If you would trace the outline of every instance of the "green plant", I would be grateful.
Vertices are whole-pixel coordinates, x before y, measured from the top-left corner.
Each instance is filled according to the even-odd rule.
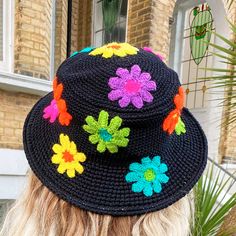
[[[211,71],[218,74],[216,76],[206,77],[205,80],[211,80],[213,85],[209,88],[218,88],[223,87],[225,90],[225,94],[222,100],[221,104],[226,107],[225,114],[227,115],[227,119],[225,120],[224,125],[228,126],[236,121],[236,67],[235,69],[236,63],[236,42],[232,41],[219,34],[214,32],[215,35],[227,44],[227,48],[217,45],[218,44],[209,43],[217,52],[211,53],[220,59],[222,63],[227,64],[227,69],[217,68],[203,68],[206,70]],[[233,38],[236,40],[236,25],[230,22],[229,22],[233,34]]]
[[[227,177],[225,172],[218,168],[213,164],[211,164],[206,171],[205,175],[200,178],[200,179],[194,188],[194,205],[195,209],[194,213],[192,229],[192,236],[211,236],[215,235],[222,236],[233,235],[232,232],[236,233],[236,226],[234,225],[226,231],[220,233],[220,228],[224,220],[230,209],[236,206],[236,192],[231,197],[227,199],[227,197],[235,181],[232,177]]]

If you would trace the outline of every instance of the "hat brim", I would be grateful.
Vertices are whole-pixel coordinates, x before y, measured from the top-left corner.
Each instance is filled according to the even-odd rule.
[[[52,124],[43,118],[43,109],[50,104],[53,96],[50,93],[37,102],[26,119],[24,129],[24,148],[29,164],[33,171],[42,183],[50,190],[60,198],[76,206],[86,210],[101,214],[107,214],[116,216],[135,215],[160,210],[167,207],[182,198],[191,190],[202,174],[206,165],[207,159],[207,142],[203,131],[199,124],[189,111],[184,107],[181,117],[186,127],[186,133],[179,136],[175,134],[169,135],[162,130],[162,121],[154,121],[151,126],[131,128],[129,147],[119,150],[117,155],[106,154],[102,155],[96,151],[96,145],[91,144],[88,140],[88,135],[82,128],[84,117],[77,122],[73,119],[69,127],[61,126],[57,120]],[[129,171],[129,165],[133,162],[139,162],[143,157],[159,155],[161,159],[168,167],[167,175],[169,178],[169,182],[163,185],[163,189],[160,194],[154,193],[151,197],[147,197],[142,193],[136,193],[131,190],[132,183],[126,183],[125,176]],[[84,172],[73,178],[68,178],[67,174],[61,174],[57,172],[58,165],[52,164],[51,159],[53,152],[52,147],[55,143],[59,143],[59,135],[62,133],[67,134],[76,144],[79,151],[85,153],[87,159],[83,164],[84,168]],[[139,146],[139,151],[135,152],[135,146]]]

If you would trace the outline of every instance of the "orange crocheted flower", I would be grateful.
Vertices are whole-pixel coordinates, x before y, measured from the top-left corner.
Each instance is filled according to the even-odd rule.
[[[167,133],[171,134],[175,131],[177,135],[179,135],[186,132],[185,126],[181,118],[181,114],[184,104],[184,91],[182,87],[179,87],[178,92],[179,93],[175,95],[174,99],[175,109],[171,111],[165,119],[163,123],[163,130],[169,132]]]
[[[68,126],[69,125],[71,120],[72,120],[72,116],[67,112],[67,108],[65,100],[61,98],[61,97],[63,90],[63,85],[62,83],[58,84],[57,78],[56,76],[53,82],[53,95],[54,99],[50,102],[52,103],[44,109],[44,113],[43,117],[46,119],[50,119],[49,121],[52,123],[58,118],[60,124]]]

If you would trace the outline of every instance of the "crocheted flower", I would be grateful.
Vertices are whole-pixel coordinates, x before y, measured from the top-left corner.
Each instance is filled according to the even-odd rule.
[[[163,57],[160,53],[156,53],[149,47],[145,47],[142,49],[148,52],[150,52],[154,54],[158,57],[163,61],[164,59],[164,55]]]
[[[137,54],[138,49],[135,47],[134,47],[127,43],[120,43],[112,42],[114,43],[110,43],[101,47],[97,48],[88,54],[94,56],[98,55],[102,55],[102,57],[106,58],[110,58],[114,55],[121,57],[124,57],[128,55],[133,55]]]
[[[165,173],[168,169],[167,165],[163,163],[161,163],[160,156],[155,156],[151,160],[150,157],[145,157],[141,159],[141,164],[137,162],[130,164],[129,168],[130,172],[125,176],[126,181],[129,182],[136,182],[132,184],[132,191],[136,193],[138,193],[143,192],[145,196],[149,197],[153,195],[153,192],[158,193],[162,192],[162,184],[168,183],[169,179],[169,178]]]
[[[69,56],[72,57],[78,54],[80,52],[76,51],[74,52]]]
[[[165,119],[163,123],[163,130],[169,132],[167,133],[172,134],[174,130],[175,131],[177,135],[181,135],[182,133],[186,133],[185,125],[182,120],[181,117],[181,113],[183,108],[184,102],[184,91],[182,87],[179,87],[178,93],[174,98],[175,109],[171,111]]]
[[[92,51],[93,49],[94,51],[94,47],[86,47],[84,48],[78,52],[82,53],[87,53]]]
[[[87,116],[85,120],[86,120],[87,125],[83,125],[83,129],[90,134],[89,139],[89,141],[93,144],[97,144],[97,151],[101,153],[105,152],[106,148],[110,153],[114,153],[118,152],[118,147],[126,147],[128,144],[129,140],[127,137],[129,136],[130,130],[129,128],[125,128],[119,129],[122,123],[122,120],[118,115],[111,119],[110,124],[108,122],[109,116],[108,112],[103,110],[99,113],[98,121],[97,121],[91,116]]]
[[[82,174],[84,170],[83,166],[79,162],[83,162],[87,159],[86,158],[85,154],[81,152],[78,152],[76,145],[73,141],[71,143],[68,135],[62,134],[60,134],[60,144],[54,144],[52,148],[55,154],[52,156],[51,160],[53,164],[57,164],[59,165],[57,169],[57,171],[61,174],[65,173],[66,172],[68,177],[70,178],[74,178],[76,173]]]
[[[45,119],[49,119],[50,123],[54,123],[57,118],[58,118],[60,124],[68,126],[72,118],[72,116],[67,112],[67,108],[65,100],[61,98],[61,97],[63,90],[63,85],[62,83],[58,84],[57,81],[57,77],[56,77],[53,82],[53,95],[54,99],[51,101],[50,105],[45,108],[44,107],[43,113],[44,111],[43,118]]]
[[[108,95],[108,98],[112,101],[119,100],[119,104],[121,108],[127,107],[130,103],[134,105],[138,109],[142,108],[145,102],[149,103],[153,101],[153,97],[150,91],[156,90],[156,82],[151,80],[151,75],[146,72],[141,72],[141,68],[137,65],[133,65],[130,72],[125,68],[118,68],[116,72],[117,77],[111,77],[108,84],[112,90]]]

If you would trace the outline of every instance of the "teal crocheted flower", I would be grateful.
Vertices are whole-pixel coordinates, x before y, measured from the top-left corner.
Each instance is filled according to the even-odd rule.
[[[118,147],[126,147],[128,144],[129,140],[127,137],[129,136],[130,130],[129,128],[124,128],[120,129],[122,123],[122,119],[118,116],[115,116],[115,117],[111,119],[110,123],[108,122],[109,118],[109,113],[103,110],[99,113],[98,121],[97,122],[93,116],[87,116],[85,120],[87,124],[88,125],[83,125],[83,129],[90,134],[89,139],[89,141],[93,144],[97,144],[97,151],[101,153],[105,152],[106,148],[110,153],[114,153],[118,152]]]
[[[160,156],[154,156],[152,160],[150,157],[145,157],[141,159],[141,164],[137,162],[130,164],[129,168],[130,172],[125,176],[126,181],[129,182],[136,182],[132,184],[132,191],[136,193],[138,193],[143,192],[145,196],[149,197],[153,195],[153,192],[158,193],[162,192],[162,184],[168,183],[169,179],[169,178],[165,173],[168,169],[167,165],[161,162]]]
[[[82,53],[88,53],[95,49],[95,47],[86,47],[84,48],[78,52]]]

